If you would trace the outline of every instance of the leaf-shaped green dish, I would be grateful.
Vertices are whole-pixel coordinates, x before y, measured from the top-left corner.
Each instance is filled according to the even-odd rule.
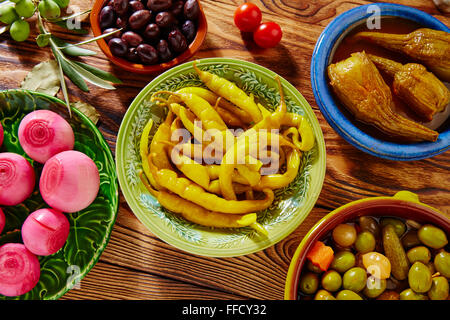
[[[276,191],[276,199],[270,208],[258,213],[258,221],[268,230],[269,236],[264,238],[251,228],[231,229],[216,229],[204,227],[187,221],[175,214],[161,207],[156,199],[149,194],[139,179],[139,173],[142,169],[139,148],[140,137],[144,127],[151,117],[155,124],[151,134],[155,132],[164,114],[164,109],[149,101],[152,93],[161,90],[175,91],[185,86],[203,86],[193,68],[191,61],[171,69],[158,77],[142,90],[129,107],[119,130],[116,153],[116,160],[119,182],[125,198],[133,212],[148,229],[163,240],[183,250],[200,255],[222,257],[239,256],[265,249],[281,240],[297,228],[311,211],[320,193],[324,180],[326,165],[325,143],[321,129],[313,111],[302,95],[287,80],[281,79],[289,111],[304,115],[312,127],[316,141],[315,147],[311,151],[304,153],[300,170],[296,179],[288,187]],[[198,66],[234,82],[248,93],[252,93],[262,104],[273,110],[280,103],[280,98],[274,72],[250,62],[224,58],[201,59]]]
[[[68,118],[68,114],[65,104],[59,99],[39,93],[23,90],[0,91],[0,120],[5,131],[4,142],[0,148],[0,152],[14,152],[25,156],[33,166],[36,172],[36,177],[40,176],[43,165],[32,161],[25,153],[18,142],[18,128],[23,117],[34,110],[43,109],[49,109],[65,117],[72,127],[75,135],[75,145],[74,149],[84,153],[94,160],[99,170],[100,176],[100,189],[96,200],[85,210],[72,214],[67,214],[71,226],[68,239],[64,247],[53,255],[39,258],[41,269],[40,281],[34,289],[20,297],[5,297],[0,294],[0,299],[16,299],[49,300],[58,299],[80,281],[96,263],[107,244],[117,215],[118,207],[118,186],[114,160],[110,149],[103,136],[92,122],[83,113],[72,107],[72,118]],[[40,208],[48,207],[43,200],[39,193],[39,184],[37,179],[35,189],[32,195],[20,205],[13,207],[3,207],[6,218],[6,226],[0,237],[0,245],[10,242],[21,242],[20,229],[28,214]]]

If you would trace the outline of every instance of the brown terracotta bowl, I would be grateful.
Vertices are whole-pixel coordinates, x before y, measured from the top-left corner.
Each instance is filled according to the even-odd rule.
[[[155,65],[149,65],[137,64],[113,55],[112,54],[105,40],[101,39],[97,40],[99,47],[112,63],[128,71],[141,74],[152,74],[161,72],[175,66],[185,61],[194,55],[199,50],[205,39],[207,31],[207,22],[205,14],[199,0],[200,14],[198,21],[198,28],[196,36],[189,46],[188,49],[170,61]],[[95,37],[100,36],[102,33],[99,23],[99,14],[105,3],[110,0],[96,0],[90,14],[90,21],[92,30]]]
[[[361,216],[388,216],[414,220],[420,223],[428,223],[433,224],[441,228],[448,234],[450,234],[450,218],[437,210],[419,201],[417,195],[407,191],[401,191],[393,197],[381,197],[369,198],[352,202],[337,209],[327,215],[316,224],[303,239],[296,251],[292,259],[288,272],[285,285],[285,300],[297,300],[299,281],[303,266],[305,265],[307,254],[315,242],[323,239],[339,224],[356,219]]]

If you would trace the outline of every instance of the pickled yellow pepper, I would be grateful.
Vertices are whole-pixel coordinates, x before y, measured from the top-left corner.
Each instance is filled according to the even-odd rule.
[[[214,108],[210,105],[208,101],[194,94],[186,93],[178,93],[167,91],[158,91],[153,94],[151,100],[154,101],[158,101],[158,95],[165,94],[171,95],[168,101],[169,105],[174,102],[183,102],[202,122],[206,130],[212,129],[216,129],[222,131],[227,130],[228,128],[221,117]]]
[[[158,156],[154,163],[155,163],[156,167],[160,169],[164,168],[171,169],[172,166],[168,157],[165,151],[165,145],[160,142],[163,141],[169,141],[171,137],[171,125],[173,121],[174,117],[173,113],[169,111],[169,112],[164,122],[161,123],[156,132],[154,136],[150,145],[150,153],[154,153],[158,155]]]
[[[203,129],[202,128],[195,125],[195,116],[192,112],[181,105],[177,103],[171,103],[170,106],[170,110],[178,116],[183,124],[184,128],[190,132],[193,137],[200,141],[202,140],[205,135],[205,133]],[[201,134],[201,136],[197,135]]]
[[[293,113],[287,112],[287,107],[280,79],[276,76],[276,80],[278,84],[280,95],[280,103],[275,112],[271,113],[269,111],[265,112],[263,120],[255,124],[251,129],[258,130],[267,129],[265,130],[279,129],[284,126],[294,127],[297,128],[298,134],[294,134],[292,139],[295,146],[299,148],[302,151],[310,151],[314,146],[315,141],[312,129],[308,122],[303,116]],[[260,109],[266,109],[260,105]]]
[[[297,128],[297,133],[295,133],[292,139],[295,146],[299,148],[299,150],[304,151],[308,151],[313,148],[315,143],[315,139],[313,131],[308,121],[304,117],[294,113],[286,113],[281,123],[284,126],[294,127]]]
[[[176,93],[190,93],[199,96],[208,101],[211,105],[215,105],[219,98],[219,96],[207,89],[200,87],[186,87],[176,91]],[[218,102],[218,107],[222,108],[235,115],[245,124],[249,124],[253,121],[249,114],[245,111],[239,108],[231,103],[225,99],[220,99],[219,104]]]
[[[288,185],[294,180],[298,173],[300,165],[301,159],[301,152],[293,148],[287,155],[287,167],[285,173],[281,174],[275,174],[263,176],[262,175],[261,179],[257,185],[252,187],[255,190],[261,190],[265,188],[280,189]]]
[[[247,112],[250,116],[254,122],[258,122],[262,120],[262,115],[257,104],[256,104],[252,95],[248,96],[245,92],[232,82],[226,79],[213,74],[209,72],[200,70],[197,66],[197,62],[194,62],[193,65],[194,70],[196,71],[201,81],[212,91],[219,96],[220,96],[231,102],[241,109]]]
[[[149,142],[149,135],[154,123],[152,119],[150,119],[145,126],[141,135],[140,144],[140,153],[142,164],[143,170],[145,174],[149,180],[152,185],[159,189],[157,184],[150,171],[149,162],[148,164]]]
[[[247,138],[250,136],[242,136],[237,139],[233,148],[230,148],[224,156],[221,163],[219,177],[220,185],[224,198],[228,200],[236,200],[237,198],[232,187],[232,174],[238,162],[238,158],[248,154],[250,151],[250,144]],[[263,142],[269,141],[266,146],[269,146],[275,137],[278,144],[278,147],[287,146],[295,149],[296,147],[282,136],[263,131],[254,131],[253,135],[253,139],[257,146]]]
[[[269,207],[272,203],[274,199],[274,192],[270,189],[266,189],[262,190],[266,196],[263,200],[244,200],[240,201],[234,200],[226,200],[214,194],[206,192],[202,187],[183,177],[179,177],[175,171],[168,169],[162,169],[160,170],[154,165],[153,160],[158,156],[155,154],[151,154],[149,163],[151,172],[157,183],[166,189],[178,195],[183,198],[196,204],[208,210],[222,212],[220,213],[242,214],[260,211]]]
[[[208,188],[210,183],[210,179],[207,168],[189,157],[183,155],[179,147],[174,144],[170,142],[165,142],[168,147],[171,158],[177,169],[181,171],[185,176],[201,186],[206,189]]]
[[[203,226],[221,228],[239,228],[249,226],[251,226],[256,223],[257,216],[256,213],[250,213],[241,215],[235,214],[227,214],[208,210],[194,203],[184,199],[172,193],[164,191],[156,191],[150,187],[141,174],[141,179],[148,191],[157,199],[161,206],[162,206],[168,210],[181,215],[184,219]]]

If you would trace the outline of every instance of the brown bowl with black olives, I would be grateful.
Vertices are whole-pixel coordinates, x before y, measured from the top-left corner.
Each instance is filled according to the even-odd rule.
[[[205,38],[207,30],[206,18],[199,0],[97,0],[92,8],[90,20],[94,36],[105,34],[110,34],[97,42],[101,49],[111,62],[129,71],[144,74],[161,72],[174,66],[192,57],[202,44]]]

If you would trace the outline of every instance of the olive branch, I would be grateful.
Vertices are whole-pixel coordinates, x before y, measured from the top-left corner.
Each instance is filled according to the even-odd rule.
[[[50,46],[52,52],[58,64],[59,70],[59,76],[63,95],[70,114],[71,112],[67,87],[64,74],[80,89],[85,92],[90,92],[86,82],[88,82],[101,88],[109,90],[115,90],[115,87],[110,83],[117,84],[123,83],[112,74],[87,64],[69,59],[67,56],[78,57],[95,55],[96,52],[81,47],[81,46],[98,40],[102,38],[107,37],[119,30],[73,44],[68,43],[61,39],[51,34],[45,27],[44,20],[38,11],[38,25],[40,32],[36,40],[39,47]],[[76,13],[72,15],[50,20],[46,20],[52,23],[57,23],[64,22],[90,12],[90,10],[84,12]]]

